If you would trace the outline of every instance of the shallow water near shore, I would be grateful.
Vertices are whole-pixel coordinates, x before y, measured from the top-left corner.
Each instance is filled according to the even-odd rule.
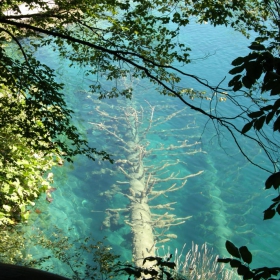
[[[93,147],[112,153],[114,159],[123,158],[123,153],[114,137],[110,137],[103,131],[97,131],[91,123],[99,123],[103,120],[96,111],[96,106],[114,116],[120,116],[121,109],[131,105],[138,109],[155,106],[154,119],[160,118],[163,124],[151,129],[147,136],[148,148],[155,150],[150,156],[144,159],[144,165],[159,165],[169,160],[180,160],[179,164],[172,166],[168,169],[168,174],[180,172],[179,177],[203,171],[201,175],[189,179],[182,189],[157,198],[154,205],[176,202],[173,206],[175,210],[167,210],[179,217],[193,216],[184,223],[170,228],[168,232],[177,235],[177,239],[159,245],[163,251],[174,252],[176,248],[181,249],[186,242],[185,254],[191,247],[192,241],[200,245],[205,242],[214,249],[215,254],[228,257],[224,244],[227,239],[239,246],[246,245],[253,254],[253,267],[264,266],[277,266],[276,260],[280,258],[279,243],[277,239],[278,225],[278,217],[268,221],[263,221],[263,212],[270,204],[273,191],[264,191],[264,183],[269,174],[248,163],[226,131],[221,131],[221,138],[217,138],[215,127],[203,116],[187,108],[177,99],[159,95],[151,85],[144,81],[124,81],[124,83],[132,83],[135,89],[135,94],[131,102],[122,98],[98,101],[96,96],[87,93],[89,82],[83,75],[83,69],[69,68],[48,49],[42,49],[37,55],[43,62],[56,69],[65,85],[65,95],[71,109],[75,110],[74,121]],[[113,194],[109,192],[117,181],[126,181],[125,177],[114,165],[97,160],[93,162],[81,156],[76,159],[74,164],[68,164],[54,169],[56,191],[52,194],[54,201],[48,205],[43,195],[36,206],[43,213],[39,214],[33,213],[30,225],[25,226],[30,231],[39,228],[50,235],[54,224],[74,237],[83,238],[91,234],[97,240],[102,240],[105,235],[115,254],[120,254],[123,260],[132,261],[130,238],[130,227],[124,222],[126,218],[120,213],[119,221],[109,229],[104,226],[105,212],[108,208],[125,208],[130,202],[122,193],[124,187],[119,185],[120,189]],[[220,82],[230,68],[230,62],[236,57],[246,53],[246,47],[250,43],[243,37],[226,28],[214,28],[210,26],[193,24],[183,32],[181,40],[187,40],[195,53],[193,58],[199,58],[209,54],[214,54],[206,59],[196,60],[184,69],[189,72],[208,79],[213,84]],[[265,157],[258,147],[249,142],[243,141],[244,150],[259,162],[271,168]],[[156,151],[162,145],[166,147],[179,145],[185,141],[192,146],[180,149],[172,149],[164,151]],[[175,182],[167,181],[156,187],[160,190],[168,188]],[[53,272],[61,274],[65,273],[65,268],[56,264]],[[193,81],[183,80],[182,85],[195,88]],[[231,112],[235,110],[225,102],[222,111]],[[149,115],[145,115],[143,123],[144,128],[149,126]],[[120,134],[125,136],[125,126],[116,128]],[[175,112],[182,112],[167,121],[165,116],[171,116]],[[40,250],[32,248],[31,252],[40,255]],[[197,105],[201,101],[194,101]]]

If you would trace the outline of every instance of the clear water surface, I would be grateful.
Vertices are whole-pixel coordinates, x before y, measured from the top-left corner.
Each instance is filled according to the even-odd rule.
[[[150,144],[147,148],[158,148],[162,143],[166,147],[179,144],[186,140],[190,143],[200,142],[195,147],[183,148],[179,150],[156,151],[144,160],[146,166],[159,164],[171,160],[179,159],[181,163],[168,169],[169,174],[180,171],[180,177],[203,170],[203,174],[189,179],[184,187],[176,192],[169,193],[167,197],[158,197],[154,204],[161,204],[176,201],[174,213],[178,217],[193,216],[184,223],[170,228],[169,233],[177,234],[177,238],[161,245],[173,252],[176,248],[180,249],[186,242],[186,253],[191,247],[192,241],[200,245],[207,241],[208,246],[213,247],[215,253],[227,257],[224,243],[227,238],[239,246],[246,245],[253,253],[253,267],[262,266],[277,266],[275,259],[280,258],[278,232],[278,216],[269,221],[263,221],[263,211],[269,206],[272,193],[264,190],[264,182],[269,174],[248,163],[242,155],[229,135],[224,133],[218,139],[214,126],[198,113],[187,108],[178,115],[152,129],[147,138]],[[92,234],[97,241],[106,236],[114,251],[127,260],[131,260],[130,229],[124,222],[125,217],[120,213],[118,224],[109,229],[103,226],[106,208],[125,208],[130,201],[120,193],[125,191],[120,184],[118,191],[113,195],[109,192],[118,185],[115,181],[126,181],[125,177],[114,165],[98,161],[92,162],[83,157],[78,157],[74,164],[67,164],[54,170],[56,191],[53,193],[54,201],[48,205],[43,196],[36,206],[43,212],[39,215],[33,212],[31,224],[27,226],[27,230],[41,229],[51,234],[53,225],[57,225],[66,232],[71,228],[70,234],[76,237],[85,237]],[[145,81],[124,81],[124,85],[132,83],[135,88],[135,94],[132,101],[120,99],[98,101],[96,97],[87,93],[89,81],[83,74],[83,70],[68,67],[63,61],[59,61],[51,50],[43,49],[38,54],[41,60],[55,69],[65,84],[65,94],[70,106],[75,112],[75,121],[83,134],[93,146],[107,151],[113,154],[115,159],[123,158],[122,152],[114,138],[101,131],[97,131],[90,122],[98,123],[104,120],[96,113],[96,106],[112,115],[121,116],[121,109],[130,106],[149,108],[147,101],[155,108],[154,118],[164,119],[168,116],[185,108],[179,100],[159,95],[152,86]],[[187,72],[206,78],[213,84],[220,83],[230,68],[230,62],[235,58],[247,52],[248,40],[231,30],[223,27],[214,28],[209,25],[192,24],[182,31],[180,40],[187,42],[192,49],[194,62],[184,67]],[[244,141],[243,146],[246,152],[255,156],[258,161],[270,168],[269,164],[258,147],[249,142]],[[181,85],[189,87],[198,87],[192,80],[184,79]],[[235,112],[233,108],[226,102],[221,105],[224,112]],[[115,128],[121,137],[125,137],[126,126]],[[159,185],[158,189],[168,188],[174,183],[170,181]],[[54,271],[63,275],[63,270],[59,265],[55,265]],[[144,128],[149,125],[147,112],[143,122]],[[41,254],[33,247],[32,253]],[[209,54],[208,59],[199,59]],[[201,101],[194,101],[197,105]]]

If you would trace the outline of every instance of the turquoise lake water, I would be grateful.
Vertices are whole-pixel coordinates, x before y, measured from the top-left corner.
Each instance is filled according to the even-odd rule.
[[[164,122],[153,129],[147,135],[147,149],[180,145],[186,139],[188,144],[198,144],[187,148],[164,151],[155,151],[143,161],[145,165],[158,165],[169,160],[181,160],[178,165],[169,167],[167,174],[157,175],[163,178],[171,173],[180,171],[179,177],[203,171],[201,175],[189,179],[182,189],[157,198],[153,204],[162,204],[175,201],[173,213],[180,217],[192,216],[192,218],[177,226],[171,227],[168,233],[176,234],[178,238],[164,244],[165,249],[174,252],[176,248],[181,249],[186,242],[185,253],[191,248],[192,241],[200,245],[207,241],[208,246],[214,248],[214,253],[228,258],[223,242],[228,239],[238,246],[246,245],[253,254],[253,262],[251,267],[264,266],[277,266],[275,259],[280,258],[278,232],[278,216],[268,221],[263,221],[263,212],[269,205],[274,192],[264,190],[264,183],[269,173],[251,165],[241,154],[230,135],[223,128],[219,139],[213,125],[207,118],[187,108],[177,99],[159,95],[147,81],[123,80],[123,86],[132,84],[135,89],[135,94],[131,102],[122,98],[99,101],[96,96],[87,93],[90,80],[83,75],[83,70],[70,68],[53,54],[51,50],[43,49],[37,54],[41,60],[56,70],[62,81],[66,84],[65,93],[70,106],[75,112],[75,121],[82,132],[94,147],[105,150],[112,154],[114,159],[124,159],[123,153],[115,138],[102,131],[97,131],[91,123],[106,121],[96,113],[96,107],[106,111],[111,116],[120,116],[123,108],[134,106],[139,110],[144,107],[145,113],[142,128],[149,126],[149,104],[155,107],[154,119],[158,118]],[[43,195],[36,207],[42,210],[42,215],[33,214],[31,223],[27,230],[31,231],[36,227],[52,234],[54,224],[66,232],[71,228],[70,234],[75,237],[85,237],[91,234],[96,240],[100,240],[105,236],[115,252],[130,261],[132,257],[129,241],[130,229],[124,222],[125,216],[120,214],[119,223],[110,229],[104,228],[105,210],[109,208],[125,208],[130,201],[120,193],[125,191],[125,186],[120,185],[118,191],[113,195],[107,192],[117,185],[116,181],[126,181],[124,175],[113,165],[107,162],[92,162],[83,157],[78,157],[73,164],[67,164],[54,170],[56,190],[53,194],[54,201],[48,205]],[[180,40],[188,43],[193,50],[194,62],[183,68],[190,73],[208,79],[211,84],[218,84],[231,68],[230,63],[236,57],[247,53],[248,40],[230,29],[193,24],[182,31]],[[273,171],[260,148],[248,141],[242,139],[242,148],[258,163]],[[228,114],[238,113],[229,102],[223,102],[218,104],[221,112]],[[125,139],[126,128],[116,123],[109,123]],[[204,89],[191,80],[183,79],[182,86]],[[157,189],[167,189],[174,183],[180,186],[180,181],[168,181],[159,185]],[[64,268],[54,262],[54,273],[65,274]],[[165,117],[180,111],[178,115],[165,122]],[[32,253],[40,255],[40,249],[33,248]],[[201,100],[187,101],[200,106]],[[209,55],[208,59],[199,59]]]

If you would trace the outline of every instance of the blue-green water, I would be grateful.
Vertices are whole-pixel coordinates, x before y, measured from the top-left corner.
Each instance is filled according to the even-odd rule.
[[[215,253],[227,257],[223,244],[227,238],[239,246],[246,245],[253,253],[253,266],[277,266],[274,260],[280,257],[278,236],[278,216],[269,221],[263,221],[263,212],[270,204],[273,192],[264,191],[264,182],[269,174],[249,164],[236,146],[230,135],[222,130],[219,139],[213,124],[205,117],[187,108],[182,113],[153,129],[147,134],[148,148],[158,148],[162,143],[167,147],[171,145],[179,145],[183,141],[187,140],[189,144],[200,142],[195,147],[185,148],[178,150],[156,151],[144,161],[146,165],[155,165],[165,161],[179,159],[181,163],[168,169],[169,174],[180,171],[180,177],[203,170],[203,174],[189,179],[184,187],[176,192],[167,193],[168,197],[158,197],[154,204],[160,204],[176,201],[174,213],[179,217],[193,216],[183,224],[170,228],[169,233],[177,234],[177,239],[163,245],[172,252],[186,243],[186,252],[190,249],[192,240],[197,244],[207,243],[214,248]],[[126,181],[124,176],[114,165],[98,161],[92,162],[83,157],[78,157],[73,164],[67,164],[54,170],[56,190],[53,194],[54,201],[48,205],[43,196],[36,207],[42,210],[42,215],[33,214],[34,223],[30,225],[30,231],[36,226],[51,234],[53,224],[68,232],[69,227],[74,229],[69,233],[76,237],[85,237],[92,234],[96,240],[101,240],[105,235],[116,253],[121,254],[124,259],[131,260],[131,249],[129,242],[130,227],[123,222],[125,218],[121,215],[118,225],[109,230],[103,226],[106,208],[125,208],[130,201],[120,193],[125,186],[120,185],[120,189],[114,196],[106,195],[105,191],[110,191],[117,181]],[[75,120],[81,131],[94,147],[105,150],[113,154],[115,159],[124,158],[114,138],[101,131],[97,131],[90,122],[97,123],[103,121],[95,110],[97,106],[115,116],[119,115],[119,107],[131,106],[131,102],[123,99],[98,101],[96,97],[87,93],[89,82],[83,75],[83,70],[70,68],[62,61],[58,60],[54,53],[45,48],[38,55],[43,62],[56,69],[61,79],[65,84],[65,94],[70,106],[75,112]],[[194,24],[182,31],[180,40],[188,43],[194,52],[192,64],[186,66],[185,70],[209,80],[211,84],[216,84],[222,80],[230,68],[230,62],[238,56],[246,53],[246,47],[249,43],[245,38],[229,29]],[[155,109],[154,119],[165,117],[183,109],[184,105],[177,99],[158,95],[153,86],[144,81],[131,81],[136,90],[132,103],[137,108],[148,108],[147,100]],[[258,147],[250,142],[243,140],[242,144],[245,151],[259,163],[271,169],[267,160]],[[223,113],[236,114],[236,110],[228,101],[218,105]],[[192,80],[184,79],[181,86],[198,87]],[[171,181],[160,184],[159,189],[165,189],[175,182]],[[125,127],[115,127],[116,131],[124,138]],[[57,264],[54,272],[64,274],[62,268]],[[148,115],[145,115],[143,126],[148,127]],[[206,59],[198,59],[208,54],[212,55]],[[199,105],[201,101],[192,101]]]

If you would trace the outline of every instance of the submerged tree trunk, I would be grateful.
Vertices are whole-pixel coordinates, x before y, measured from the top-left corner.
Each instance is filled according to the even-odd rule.
[[[198,142],[188,144],[186,140],[182,141],[180,145],[170,145],[166,147],[162,144],[157,148],[147,149],[150,144],[147,139],[147,135],[153,128],[182,113],[184,110],[178,111],[164,118],[158,118],[154,120],[154,112],[155,108],[149,104],[148,122],[144,120],[147,119],[147,111],[141,107],[137,112],[136,107],[132,107],[121,108],[122,114],[119,116],[112,116],[107,112],[96,107],[98,114],[103,117],[103,123],[91,123],[97,128],[104,131],[108,135],[115,139],[120,146],[124,156],[115,161],[118,168],[125,176],[128,181],[117,181],[118,184],[128,186],[121,193],[129,199],[130,203],[125,209],[106,209],[108,216],[103,223],[109,228],[112,217],[117,217],[121,211],[129,212],[129,219],[124,221],[131,227],[132,238],[133,258],[136,266],[143,267],[143,259],[147,257],[156,255],[156,245],[162,243],[167,242],[172,238],[176,238],[176,234],[167,233],[170,227],[184,223],[190,216],[179,218],[174,214],[165,213],[157,214],[150,211],[153,209],[168,210],[175,210],[171,206],[177,202],[169,202],[165,204],[151,205],[149,202],[158,197],[183,188],[189,178],[200,174],[204,171],[200,171],[195,174],[190,174],[180,177],[180,170],[176,174],[168,171],[169,167],[173,167],[182,162],[178,159],[174,160],[166,160],[159,164],[155,164],[148,166],[144,163],[144,159],[157,153],[161,153],[192,148],[191,152],[184,152],[187,154],[194,154],[202,151],[196,148]],[[170,187],[164,189],[160,189],[159,184],[169,181],[175,181]],[[152,263],[146,262],[144,267],[150,267]],[[183,129],[190,129],[189,126]],[[160,171],[161,175],[157,175]]]

